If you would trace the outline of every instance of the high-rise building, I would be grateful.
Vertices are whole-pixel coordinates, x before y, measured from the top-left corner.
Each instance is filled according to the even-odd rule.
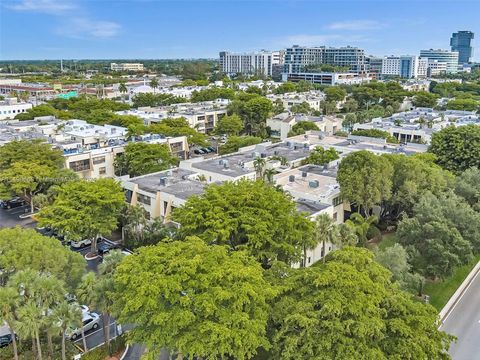
[[[272,76],[272,70],[274,65],[281,64],[283,61],[283,51],[264,51],[249,53],[233,53],[225,51],[219,52],[220,60],[220,67],[223,73],[232,75],[235,74],[258,75]]]
[[[459,63],[462,64],[470,63],[472,58],[473,54],[472,40],[474,39],[474,33],[470,31],[459,31],[452,34],[450,41],[451,50],[459,52]]]
[[[436,60],[439,62],[443,62],[447,64],[446,73],[458,73],[458,68],[459,60],[458,62],[459,53],[456,51],[452,51],[437,49],[430,49],[428,50],[420,50],[420,57],[424,58],[428,58],[430,60]]]
[[[381,72],[382,76],[397,76],[403,78],[409,79],[411,78],[426,77],[427,73],[428,60],[427,59],[409,55],[405,55],[403,56],[390,56],[383,59],[382,68]]]
[[[284,64],[284,73],[296,73],[308,71],[308,65],[318,65],[325,64],[342,67],[348,67],[349,71],[356,72],[361,72],[365,71],[366,65],[366,59],[364,50],[354,47],[328,48],[324,46],[320,47],[302,47],[295,44],[292,48],[286,48]]]

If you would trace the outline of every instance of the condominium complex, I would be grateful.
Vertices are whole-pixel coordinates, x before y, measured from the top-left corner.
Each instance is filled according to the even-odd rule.
[[[383,59],[382,66],[381,74],[384,76],[396,76],[408,79],[427,76],[428,59],[421,58],[416,56],[404,55],[406,56],[390,56]]]
[[[470,31],[459,31],[452,34],[450,41],[451,50],[458,52],[459,56],[458,57],[458,63],[463,64],[470,63],[472,58],[473,54],[472,40],[474,39],[474,33]]]
[[[459,59],[459,55],[458,51],[451,51],[439,49],[431,49],[427,50],[420,50],[420,57],[424,58],[428,58],[430,61],[435,60],[446,63],[447,73],[457,73],[458,71]]]
[[[226,74],[233,75],[237,74],[256,75],[261,75],[272,76],[273,72],[273,66],[281,64],[283,61],[283,51],[264,51],[248,53],[234,53],[223,51],[220,54],[220,69]]]
[[[292,81],[290,82],[306,81],[310,82],[314,84],[327,85],[354,85],[369,82],[373,79],[369,74],[348,72],[344,73],[332,72],[295,72],[291,73],[282,73],[282,81]]]
[[[32,108],[32,104],[24,102],[18,102],[16,98],[8,98],[3,101],[0,101],[0,120],[11,119],[15,118],[16,115],[23,113]]]
[[[110,67],[112,71],[143,71],[144,69],[144,65],[140,63],[122,63],[118,64],[116,63],[112,63],[111,62]]]
[[[344,47],[336,48],[321,46],[323,47],[306,47],[295,45],[292,48],[286,48],[284,64],[284,73],[295,73],[304,72],[309,65],[314,65],[325,64],[342,67],[348,67],[349,70],[353,72],[363,72],[366,68],[366,60],[364,50],[354,47]]]

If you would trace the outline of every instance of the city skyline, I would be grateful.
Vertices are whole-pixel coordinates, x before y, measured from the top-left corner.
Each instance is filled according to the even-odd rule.
[[[475,18],[480,8],[480,4],[469,1],[460,2],[444,1],[439,2],[423,1],[418,2],[400,1],[394,3],[343,1],[340,8],[338,2],[288,1],[244,1],[231,3],[222,1],[199,2],[187,1],[176,2],[139,0],[118,2],[69,0],[58,2],[51,0],[7,0],[0,5],[0,60],[73,59],[155,59],[178,58],[217,58],[219,51],[249,52],[262,49],[277,50],[297,44],[304,46],[357,46],[374,56],[403,55],[418,55],[421,49],[450,49],[450,38],[453,32],[467,30],[476,33],[480,30]],[[448,17],[461,6],[471,9],[462,13],[462,17]],[[472,61],[480,61],[476,51]],[[406,13],[405,9],[415,9]]]

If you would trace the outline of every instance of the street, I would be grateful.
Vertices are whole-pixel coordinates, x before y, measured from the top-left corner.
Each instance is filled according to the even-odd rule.
[[[480,275],[477,274],[452,310],[447,316],[443,324],[440,329],[458,337],[457,343],[453,343],[449,352],[454,360],[480,360]]]
[[[85,333],[85,338],[87,346],[87,349],[91,349],[95,347],[104,342],[103,329],[103,318],[101,315],[101,320],[98,328]],[[116,323],[111,320],[110,323],[110,336],[113,340],[117,335]],[[73,342],[82,349],[83,347],[83,342],[82,337],[80,337]]]

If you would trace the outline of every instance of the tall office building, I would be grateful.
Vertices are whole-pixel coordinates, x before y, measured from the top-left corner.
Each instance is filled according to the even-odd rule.
[[[220,69],[226,74],[233,74],[260,75],[272,76],[272,70],[274,66],[283,62],[283,51],[277,51],[271,52],[267,51],[263,51],[252,53],[232,53],[225,51],[219,52],[220,60]]]
[[[450,40],[451,50],[459,52],[459,63],[462,64],[470,63],[472,58],[473,54],[472,40],[474,39],[474,33],[470,31],[460,31],[453,33]]]
[[[342,67],[348,67],[351,72],[361,72],[365,71],[366,65],[366,59],[364,50],[354,47],[328,48],[324,46],[320,47],[302,47],[295,44],[292,48],[286,48],[284,64],[284,73],[295,73],[304,72],[309,65],[316,65],[325,64]]]
[[[458,71],[459,57],[459,53],[456,51],[452,51],[437,49],[430,49],[428,50],[420,50],[420,57],[424,58],[428,58],[428,60],[432,61],[436,60],[439,62],[443,62],[447,64],[446,73],[457,73]]]

